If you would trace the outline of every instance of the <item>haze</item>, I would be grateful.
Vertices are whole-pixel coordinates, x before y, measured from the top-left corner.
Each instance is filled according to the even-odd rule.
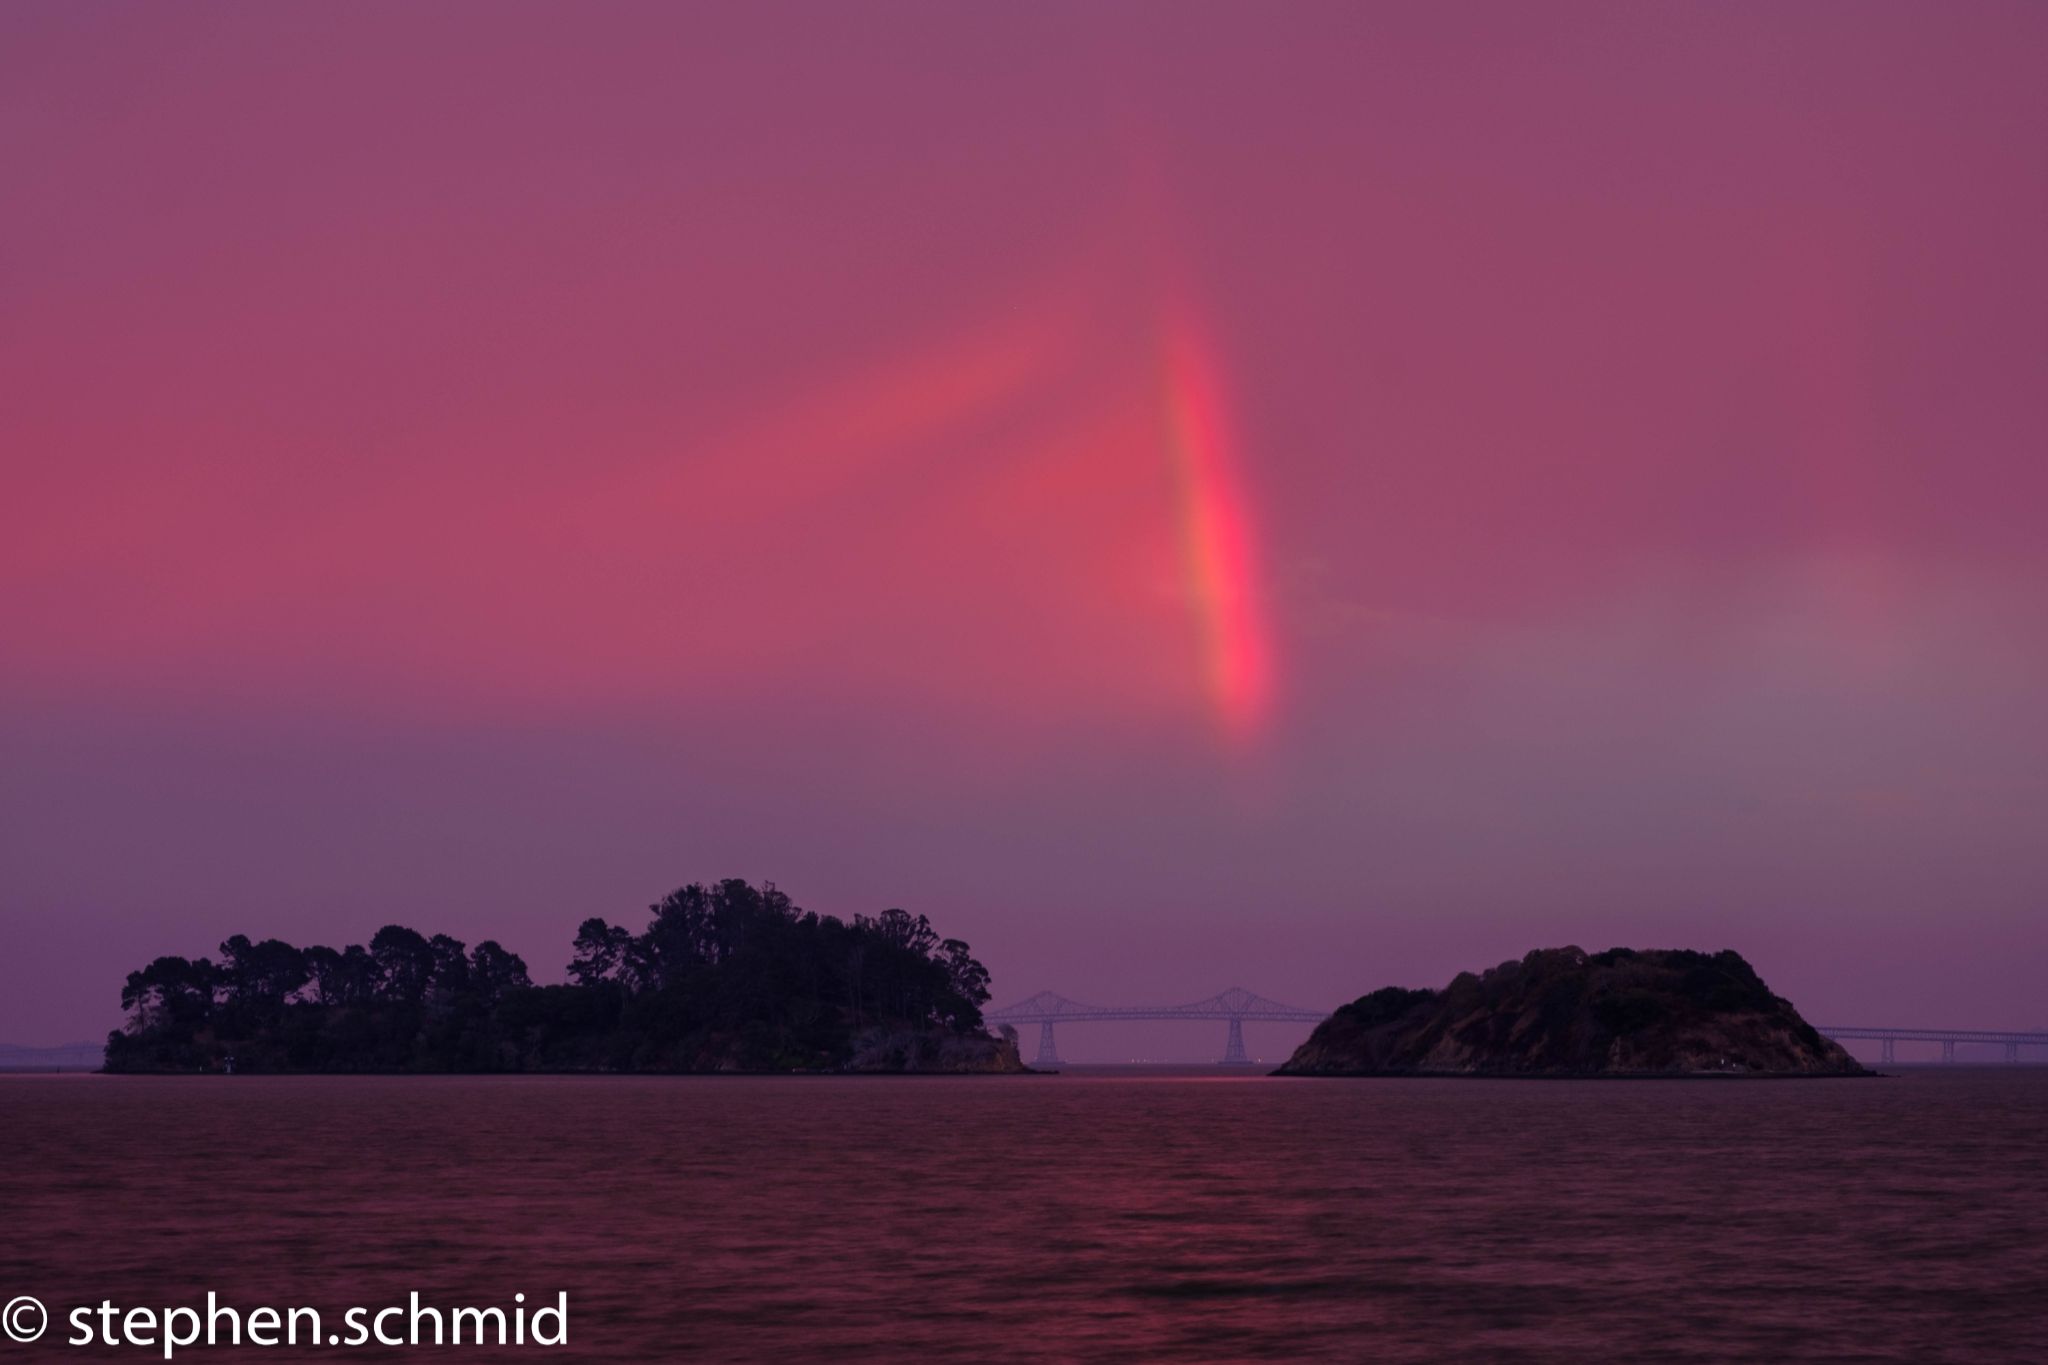
[[[974,944],[1003,1004],[1043,988],[1106,1003],[1192,999],[1234,984],[1317,1008],[1567,942],[1738,949],[1816,1021],[2019,1028],[2048,1024],[2048,722],[2048,465],[2048,92],[2040,5],[1201,5],[350,6],[10,4],[0,14],[0,917],[0,1040],[45,1044],[105,1034],[126,972],[159,954],[208,954],[227,934],[357,943],[388,922],[506,943],[555,980],[583,916],[629,922],[684,880],[767,877],[821,913],[905,907]],[[1062,1034],[1069,1055],[1214,1055],[1221,1028]]]

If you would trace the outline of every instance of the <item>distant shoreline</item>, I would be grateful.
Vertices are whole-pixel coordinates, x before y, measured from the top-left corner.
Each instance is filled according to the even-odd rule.
[[[102,1074],[103,1069],[95,1067],[52,1065],[0,1065],[0,1075],[21,1074],[39,1075],[50,1074]]]
[[[1675,1072],[1635,1071],[1511,1072],[1491,1071],[1457,1072],[1404,1070],[1358,1071],[1288,1071],[1283,1069],[1265,1073],[1272,1077],[1291,1080],[1392,1079],[1423,1080],[1546,1081],[1679,1081],[1722,1082],[1828,1080],[1859,1080],[1885,1077],[1887,1073],[1867,1069],[1859,1072],[1717,1072],[1709,1071]]]
[[[1059,1071],[1029,1069],[1015,1070],[954,1071],[934,1070],[794,1071],[756,1070],[684,1071],[647,1071],[643,1072],[564,1070],[481,1071],[413,1071],[391,1070],[338,1071],[300,1071],[278,1070],[240,1072],[149,1070],[111,1071],[103,1069],[46,1067],[42,1068],[0,1068],[0,1074],[63,1074],[104,1076],[115,1078],[159,1078],[237,1081],[285,1078],[403,1078],[420,1080],[543,1077],[578,1077],[594,1079],[777,1078],[841,1078],[874,1079],[900,1078],[973,1079],[996,1076],[1053,1076]]]

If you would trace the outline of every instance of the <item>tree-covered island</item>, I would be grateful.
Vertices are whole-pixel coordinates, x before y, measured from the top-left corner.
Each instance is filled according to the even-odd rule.
[[[121,998],[129,1022],[107,1039],[106,1069],[115,1072],[960,1072],[1023,1072],[1012,1032],[992,1036],[982,1024],[990,977],[963,941],[940,938],[927,919],[895,908],[850,922],[804,911],[774,885],[729,880],[684,886],[656,903],[644,933],[587,918],[576,933],[566,984],[535,986],[522,959],[490,939],[474,945],[389,924],[364,945],[305,947],[236,935],[220,945],[219,959],[162,957],[128,976]]]

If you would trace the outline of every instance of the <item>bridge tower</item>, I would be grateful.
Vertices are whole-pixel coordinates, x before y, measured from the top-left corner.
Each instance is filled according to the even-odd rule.
[[[1228,1028],[1226,1049],[1220,1065],[1249,1065],[1249,1060],[1243,1040],[1241,1017],[1231,1016],[1228,1020]]]
[[[1061,1062],[1056,1049],[1053,1020],[1041,1020],[1038,1048],[1033,1065],[1037,1067],[1059,1067]]]

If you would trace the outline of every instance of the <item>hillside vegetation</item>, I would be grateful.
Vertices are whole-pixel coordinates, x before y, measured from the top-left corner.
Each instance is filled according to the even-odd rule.
[[[1735,952],[1612,949],[1594,955],[1569,947],[1535,951],[1476,975],[1463,972],[1442,990],[1383,988],[1338,1009],[1280,1069],[1281,1074],[1656,1075],[1868,1075],[1841,1047],[1806,1023],[1788,1001],[1772,993],[1748,962]]]
[[[130,1021],[108,1038],[106,1066],[109,1071],[417,1072],[619,1071],[638,1072],[879,1070],[908,1071],[1022,1071],[1013,1039],[987,1033],[979,1011],[988,998],[988,974],[961,940],[940,938],[927,919],[894,909],[848,922],[803,911],[776,887],[730,880],[682,887],[652,906],[647,929],[637,934],[596,917],[583,922],[574,939],[567,984],[535,986],[522,959],[489,939],[471,948],[455,939],[389,924],[364,945],[305,947],[236,935],[220,945],[219,959],[164,957],[129,975],[121,997]]]

